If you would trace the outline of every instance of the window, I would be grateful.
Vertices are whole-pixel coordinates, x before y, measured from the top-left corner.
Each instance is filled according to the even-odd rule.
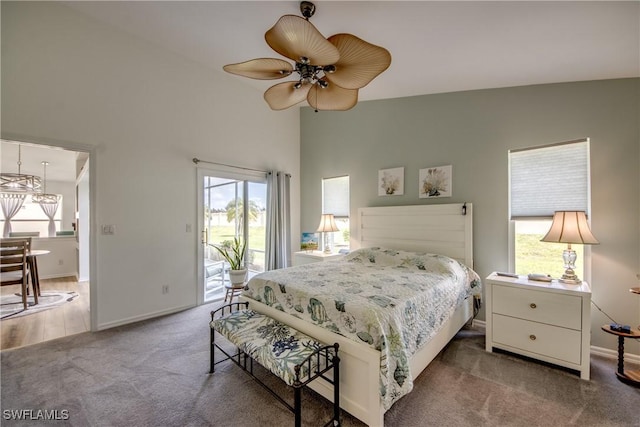
[[[545,273],[559,278],[563,274],[562,251],[566,248],[567,244],[540,242],[551,226],[552,217],[555,211],[564,210],[584,211],[589,213],[590,199],[589,140],[580,140],[533,148],[509,151],[510,218],[513,224],[510,230],[512,246],[510,265],[516,274]],[[579,260],[584,260],[584,248],[580,245],[572,245],[572,249],[576,250]],[[584,262],[579,261],[576,266],[576,275],[583,277]]]
[[[34,203],[30,195],[27,195],[19,211],[15,216],[11,218],[11,226],[12,232],[40,232],[39,237],[49,237],[48,230],[49,222],[48,218],[38,203]],[[61,230],[63,200],[61,194],[59,196],[58,208],[54,216],[54,221],[57,231]],[[4,215],[0,224],[1,229],[4,225]]]
[[[341,177],[325,178],[322,181],[322,214],[333,214],[337,225],[340,231],[333,233],[333,244],[334,250],[349,249],[350,245],[350,225],[349,216],[350,212],[349,201],[349,176],[339,176]]]

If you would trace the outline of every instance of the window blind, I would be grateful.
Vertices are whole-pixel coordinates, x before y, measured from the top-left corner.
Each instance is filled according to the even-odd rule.
[[[588,140],[579,140],[547,146],[521,150],[513,150],[509,152],[510,198],[510,219],[541,218],[551,218],[555,211],[566,210],[587,212],[589,204],[589,149]]]
[[[322,186],[323,208],[322,213],[329,214],[334,214],[334,217],[341,218],[339,217],[348,218],[349,216],[349,176],[340,176],[342,177],[324,178],[322,181]]]

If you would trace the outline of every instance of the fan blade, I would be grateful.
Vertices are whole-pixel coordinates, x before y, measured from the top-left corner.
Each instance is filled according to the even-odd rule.
[[[299,103],[305,100],[311,86],[310,84],[304,84],[301,88],[297,89],[293,88],[296,82],[291,81],[289,82],[280,83],[271,87],[265,91],[264,96],[265,100],[273,110],[283,110]]]
[[[331,43],[309,22],[303,18],[293,15],[283,15],[271,29],[266,32],[265,39],[268,45],[278,53],[297,62],[303,57],[309,58],[310,64],[317,65],[327,65],[336,63],[340,56],[338,49]]]
[[[277,79],[285,77],[291,74],[293,70],[292,65],[288,62],[280,59],[272,58],[259,58],[235,64],[230,64],[223,67],[224,71],[234,74],[254,79],[267,80]]]
[[[358,89],[365,86],[390,66],[391,60],[391,55],[386,49],[369,43],[351,34],[338,34],[331,36],[328,40],[335,45],[340,53],[340,59],[335,64],[337,70],[333,73],[327,73],[325,76],[330,82],[347,89]]]
[[[358,96],[358,89],[345,89],[334,84],[330,84],[325,88],[318,87],[318,85],[314,85],[309,92],[307,98],[308,103],[316,110],[326,110],[343,111],[351,109],[357,104]]]

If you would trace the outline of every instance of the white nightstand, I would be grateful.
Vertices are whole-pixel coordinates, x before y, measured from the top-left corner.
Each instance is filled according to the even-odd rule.
[[[317,262],[321,262],[326,261],[331,259],[335,259],[345,256],[342,254],[336,253],[326,254],[320,251],[300,251],[293,254],[292,263],[293,266]]]
[[[555,280],[551,283],[531,281],[525,276],[515,278],[499,276],[493,273],[486,278],[486,351],[491,352],[494,347],[579,371],[582,379],[588,380],[590,376],[590,312],[591,290],[587,282],[576,285],[563,284]]]

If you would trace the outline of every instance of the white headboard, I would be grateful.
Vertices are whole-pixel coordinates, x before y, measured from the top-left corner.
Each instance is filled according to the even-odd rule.
[[[358,208],[359,232],[358,240],[360,247],[387,247],[393,249],[441,254],[456,259],[473,269],[472,203],[459,203],[455,204],[421,205]]]

